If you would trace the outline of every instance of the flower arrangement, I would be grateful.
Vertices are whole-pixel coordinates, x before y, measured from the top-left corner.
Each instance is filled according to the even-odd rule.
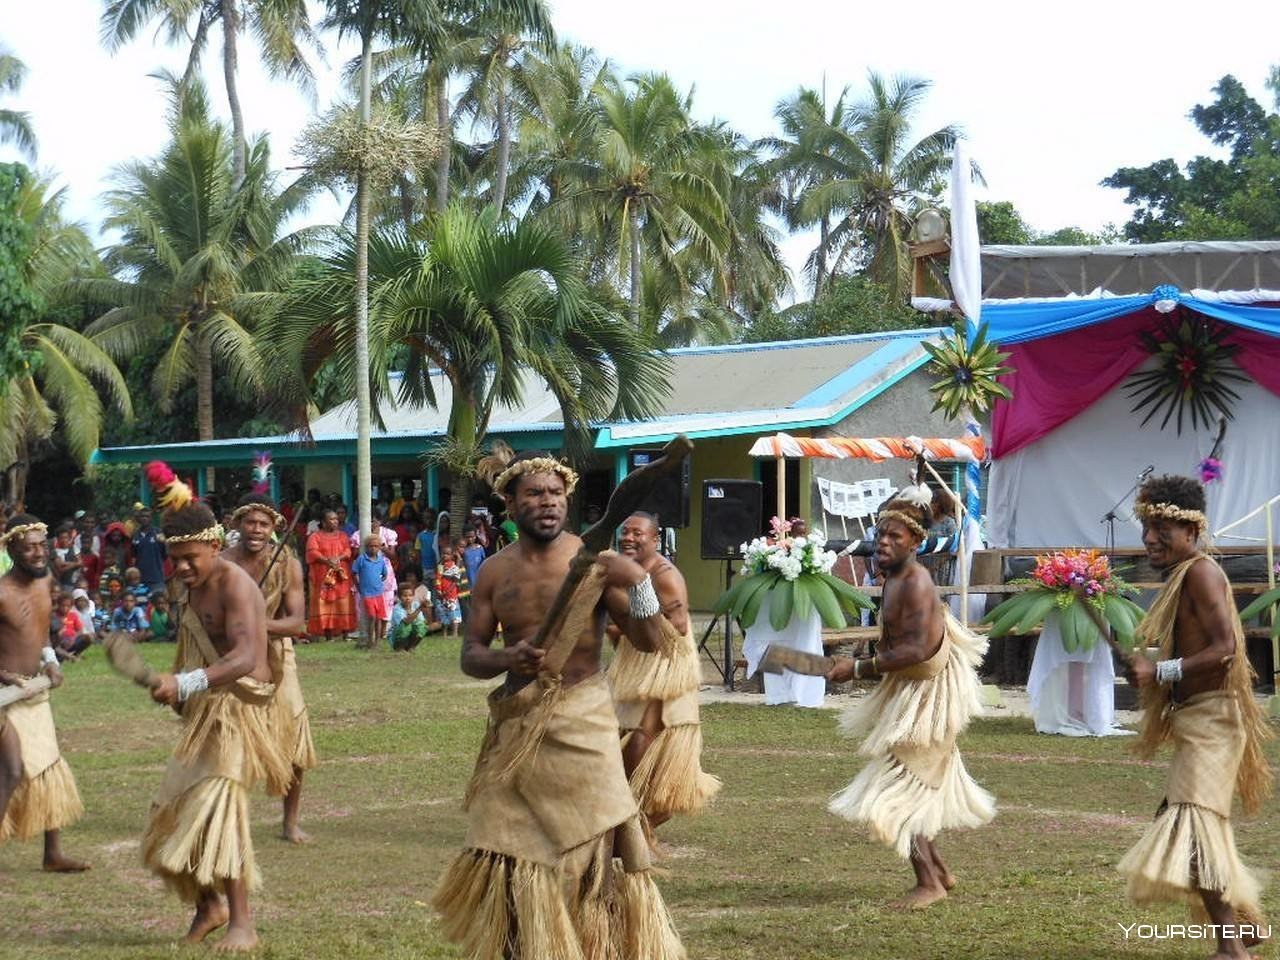
[[[1028,589],[1001,603],[983,619],[991,625],[990,637],[1000,637],[1010,633],[1025,633],[1056,612],[1060,616],[1062,642],[1067,653],[1092,649],[1100,624],[1104,621],[1114,630],[1118,644],[1127,649],[1133,649],[1136,626],[1144,614],[1143,609],[1123,595],[1137,591],[1114,572],[1106,555],[1097,550],[1075,549],[1039,556],[1030,577],[1010,582],[1027,585]]]
[[[794,615],[806,621],[816,609],[824,625],[834,628],[846,626],[845,614],[872,607],[871,600],[851,585],[830,574],[838,555],[825,549],[826,537],[821,531],[792,537],[793,524],[776,517],[771,521],[772,534],[741,545],[743,560],[740,578],[717,601],[713,612],[736,617],[745,630],[755,624],[765,597],[771,597],[770,622],[775,630],[782,630]]]

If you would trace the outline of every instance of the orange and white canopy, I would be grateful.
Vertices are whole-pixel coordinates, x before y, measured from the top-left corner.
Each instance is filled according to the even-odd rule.
[[[946,460],[966,462],[980,462],[985,459],[985,444],[981,437],[950,438],[890,437],[866,438],[859,439],[838,437],[824,438],[794,437],[784,432],[773,436],[757,438],[750,451],[750,456],[764,458],[810,458],[833,459],[863,458],[878,462],[889,459],[914,459],[921,454],[928,460]]]

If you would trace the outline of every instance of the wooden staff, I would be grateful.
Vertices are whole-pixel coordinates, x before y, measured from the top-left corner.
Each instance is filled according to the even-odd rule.
[[[51,689],[51,682],[47,676],[38,676],[19,684],[10,684],[0,685],[0,709],[36,696],[43,692]]]
[[[621,480],[613,492],[601,519],[582,534],[583,546],[571,564],[569,572],[531,644],[538,648],[544,648],[552,630],[565,611],[572,595],[599,553],[611,545],[615,531],[646,499],[658,481],[678,470],[693,448],[693,443],[682,433],[666,444],[661,457],[634,471]]]

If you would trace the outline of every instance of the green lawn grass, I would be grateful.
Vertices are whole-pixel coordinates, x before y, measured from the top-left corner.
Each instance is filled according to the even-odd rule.
[[[1077,960],[1117,957],[1202,957],[1214,952],[1205,942],[1126,942],[1118,924],[1185,922],[1182,908],[1137,909],[1128,905],[1114,864],[1144,828],[1161,796],[1165,766],[1135,761],[1123,739],[1079,740],[1035,735],[1028,720],[978,720],[961,743],[970,771],[999,798],[1000,815],[987,829],[943,836],[941,847],[962,883],[950,900],[927,912],[900,917],[884,905],[908,886],[909,869],[892,854],[825,810],[825,800],[855,773],[860,763],[849,743],[837,738],[833,713],[734,703],[704,707],[705,767],[724,779],[724,790],[706,814],[666,825],[660,835],[674,850],[661,884],[693,960],[791,958],[878,960],[917,958]],[[317,842],[299,849],[277,840],[279,802],[254,798],[254,837],[265,885],[255,899],[265,958],[453,958],[428,905],[436,878],[464,836],[460,800],[482,732],[485,684],[467,680],[456,668],[457,641],[435,639],[412,655],[358,653],[345,644],[303,646],[298,655],[322,766],[307,776],[303,822]],[[92,873],[60,878],[40,873],[38,842],[0,847],[0,956],[30,958],[171,958],[188,913],[140,864],[138,838],[177,731],[177,719],[110,672],[98,650],[71,667],[54,704],[63,749],[77,775],[88,813],[64,835],[67,852],[93,860]],[[1237,840],[1247,863],[1275,866],[1280,815],[1273,800],[1258,817],[1237,821]],[[164,665],[172,647],[146,647],[151,663]],[[1280,906],[1274,886],[1264,903],[1274,915]]]

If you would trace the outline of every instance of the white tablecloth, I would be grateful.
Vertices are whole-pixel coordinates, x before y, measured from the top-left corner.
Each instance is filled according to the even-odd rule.
[[[1115,676],[1110,646],[1100,637],[1096,638],[1093,649],[1066,653],[1061,640],[1059,614],[1055,611],[1049,615],[1036,647],[1028,680],[1028,692],[1035,726],[1038,732],[1074,736],[1099,736],[1126,735],[1132,732],[1114,726],[1114,691]]]
[[[747,676],[753,676],[767,647],[776,644],[819,655],[823,653],[820,615],[814,610],[805,623],[794,615],[783,631],[774,631],[769,621],[770,598],[766,597],[753,626],[746,631],[743,646],[743,655],[747,662]],[[781,674],[764,673],[765,704],[794,704],[804,707],[820,707],[824,700],[826,684],[825,678],[797,674],[788,669]]]

